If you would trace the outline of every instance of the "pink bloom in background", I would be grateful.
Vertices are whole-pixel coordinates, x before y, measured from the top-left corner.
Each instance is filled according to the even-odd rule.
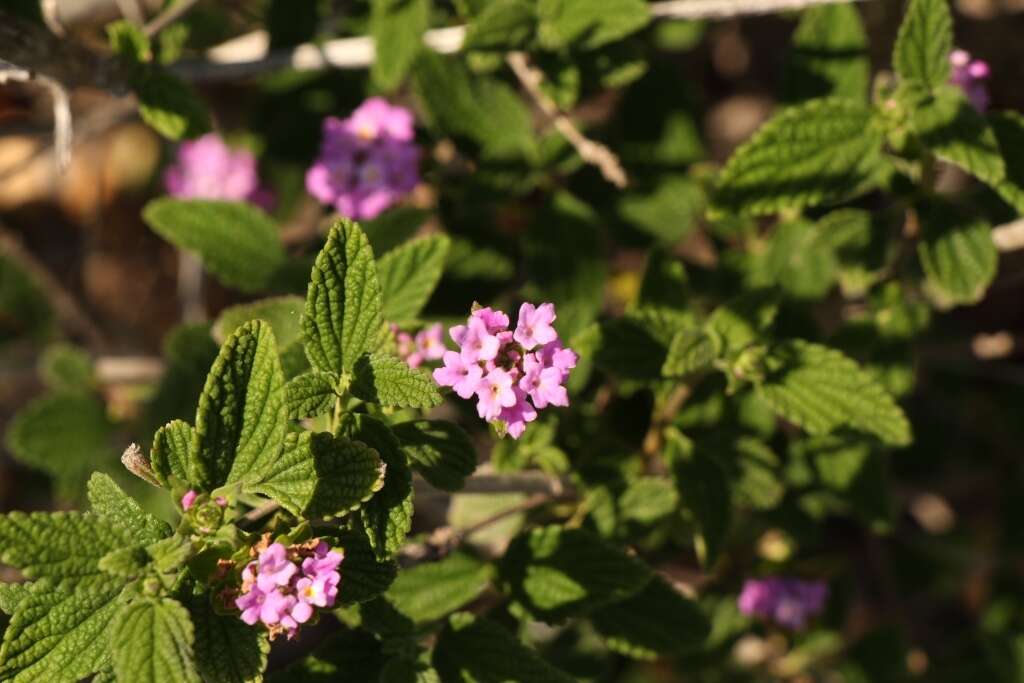
[[[443,354],[444,367],[434,370],[433,376],[438,385],[451,387],[463,399],[476,398],[478,414],[481,418],[498,425],[501,430],[518,440],[529,423],[537,419],[538,410],[551,406],[568,406],[569,399],[565,384],[578,356],[570,349],[564,348],[552,324],[556,319],[555,306],[549,302],[537,306],[523,302],[514,331],[510,327],[510,319],[505,313],[487,308],[478,308],[472,312],[465,324],[451,327],[448,334],[460,348],[459,352],[448,351]]]
[[[399,329],[397,325],[391,324],[391,330],[395,337],[398,356],[404,360],[412,368],[420,367],[423,363],[442,359],[446,352],[443,340],[443,327],[439,322],[425,328],[413,335]]]
[[[257,560],[248,564],[241,573],[242,584],[234,605],[241,611],[240,618],[250,626],[260,622],[270,629],[271,637],[283,631],[290,638],[294,637],[300,625],[309,621],[314,614],[315,608],[330,608],[336,601],[340,579],[338,568],[343,558],[342,554],[332,550],[322,540],[311,549],[308,545],[287,547],[279,543],[274,543],[259,553]]]
[[[178,148],[175,163],[166,170],[164,177],[165,186],[169,195],[183,199],[207,199],[237,201],[249,201],[268,210],[273,204],[271,193],[260,185],[256,160],[253,154],[246,150],[229,148],[216,133],[209,133],[194,140],[182,142]]]
[[[951,51],[949,58],[952,69],[950,82],[962,89],[965,95],[975,109],[983,113],[987,110],[990,100],[988,90],[985,84],[990,75],[990,67],[984,60],[974,60],[969,53],[961,49]]]
[[[738,607],[744,614],[771,620],[783,627],[797,630],[803,628],[809,619],[822,611],[828,596],[828,584],[822,581],[804,580],[780,577],[771,577],[763,579],[747,579],[738,600]]]
[[[181,501],[181,505],[184,511],[189,510],[193,505],[198,496],[196,491],[191,489],[182,496]]]
[[[346,119],[328,117],[324,122],[320,154],[306,174],[306,190],[321,203],[331,205],[342,215],[355,219],[372,219],[397,202],[414,188],[419,180],[419,149],[413,144],[414,122],[411,112],[403,107],[391,105],[382,98],[374,97],[365,101]]]

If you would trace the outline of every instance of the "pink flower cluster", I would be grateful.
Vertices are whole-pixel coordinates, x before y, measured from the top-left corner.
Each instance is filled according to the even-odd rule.
[[[313,616],[315,608],[330,608],[336,600],[340,578],[338,568],[343,558],[343,554],[331,550],[324,541],[288,548],[280,543],[273,543],[260,552],[257,559],[246,566],[242,573],[241,592],[234,603],[241,612],[241,618],[246,624],[253,625],[260,621],[270,629],[271,638],[282,632],[293,638],[302,623],[306,623]]]
[[[253,154],[246,150],[229,148],[216,133],[209,133],[194,140],[184,142],[178,147],[176,161],[165,171],[164,182],[169,195],[183,199],[207,199],[237,201],[249,201],[268,210],[273,204],[271,193],[260,185],[256,160]]]
[[[953,85],[960,87],[969,101],[976,110],[983,113],[987,110],[990,102],[990,97],[985,83],[990,75],[990,67],[984,60],[974,60],[966,50],[956,49],[951,52],[949,58],[952,69],[950,81]]]
[[[440,323],[436,323],[412,335],[399,329],[397,325],[392,324],[391,328],[396,340],[398,355],[412,368],[419,368],[424,362],[438,360],[442,358],[445,352],[445,346],[443,340],[443,328]]]
[[[738,608],[745,614],[769,619],[784,627],[792,629],[802,629],[810,618],[822,611],[828,596],[828,585],[821,581],[808,581],[792,578],[771,577],[763,579],[747,579],[738,600]]]
[[[374,97],[365,101],[346,119],[328,117],[323,124],[323,137],[319,156],[306,173],[306,190],[321,203],[331,205],[342,215],[355,219],[372,219],[396,202],[415,187],[419,179],[418,171],[419,151],[413,142],[414,130],[412,112],[400,106],[392,106],[382,98]]]
[[[474,310],[465,324],[452,327],[448,332],[460,351],[446,351],[443,355],[444,366],[435,370],[433,376],[438,385],[452,387],[461,398],[468,399],[476,396],[478,413],[482,419],[495,424],[517,440],[523,434],[527,423],[537,419],[537,411],[550,405],[567,407],[569,400],[564,384],[577,361],[577,356],[571,349],[563,348],[557,332],[552,325],[556,318],[554,304],[544,303],[539,306],[523,302],[514,331],[510,328],[508,316],[501,311],[483,307]]]

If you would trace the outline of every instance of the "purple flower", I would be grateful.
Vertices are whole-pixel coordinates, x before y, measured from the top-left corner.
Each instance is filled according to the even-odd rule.
[[[561,384],[564,380],[562,370],[556,367],[542,367],[538,361],[534,368],[526,373],[519,382],[519,388],[528,394],[536,408],[543,409],[549,404],[557,406],[568,406],[568,400],[567,389]]]
[[[489,332],[486,324],[479,318],[471,318],[466,327],[464,334],[461,334],[461,354],[464,362],[469,363],[492,360],[496,357],[501,345],[499,338]]]
[[[419,180],[418,166],[419,150],[412,142],[414,135],[412,114],[406,109],[375,97],[367,100],[346,119],[328,117],[323,123],[323,137],[319,155],[306,174],[306,190],[322,203],[332,205],[339,213],[355,219],[374,218],[414,188]]]
[[[324,573],[335,572],[345,556],[342,553],[331,550],[327,543],[321,541],[315,548],[312,555],[304,559],[302,563],[302,570],[305,575],[319,575]]]
[[[480,382],[477,389],[478,402],[477,406],[480,417],[486,420],[498,419],[503,408],[510,408],[516,404],[517,400],[516,394],[513,390],[513,378],[510,373],[500,368],[496,368],[488,372]]]
[[[984,60],[972,60],[970,53],[959,48],[950,52],[949,59],[952,68],[950,82],[954,85],[960,87],[969,101],[976,110],[983,113],[987,110],[990,100],[988,90],[984,82],[990,77],[990,67]]]
[[[274,543],[260,553],[258,560],[258,572],[256,576],[256,584],[259,589],[265,592],[271,591],[277,587],[287,585],[298,570],[297,566],[288,559],[287,550],[283,544]]]
[[[198,496],[197,491],[189,489],[182,497],[181,500],[181,505],[184,511],[188,510],[192,507],[196,500]]]
[[[446,351],[443,356],[444,366],[433,371],[433,377],[440,386],[450,386],[462,399],[468,399],[475,394],[483,376],[483,370],[477,363],[465,363],[458,352]]]
[[[526,350],[532,350],[535,346],[542,345],[555,341],[558,336],[552,325],[556,317],[553,303],[544,303],[537,307],[529,303],[523,303],[520,308],[514,339]]]
[[[504,312],[492,310],[490,307],[484,307],[476,310],[471,313],[471,317],[479,319],[484,323],[490,333],[495,334],[507,329],[509,325],[509,318]]]
[[[395,335],[398,355],[412,368],[420,367],[424,362],[442,359],[446,351],[443,339],[443,328],[440,323],[436,323],[418,332],[413,338],[409,333],[401,331],[393,324],[392,329]]]
[[[828,596],[828,584],[821,581],[806,581],[798,579],[779,577],[770,577],[763,579],[747,579],[738,600],[738,608],[745,614],[769,619],[784,627],[796,630],[803,628],[809,619],[822,611]]]
[[[176,161],[165,172],[164,181],[167,192],[174,197],[185,199],[209,199],[252,202],[267,209],[274,203],[268,190],[260,186],[255,156],[245,150],[234,150],[226,145],[216,133],[209,133],[194,140],[184,142],[178,147]]]
[[[503,408],[498,418],[505,423],[507,432],[512,438],[517,439],[524,433],[527,424],[537,418],[537,410],[527,399],[527,393],[518,387],[514,387],[516,402],[511,407]]]

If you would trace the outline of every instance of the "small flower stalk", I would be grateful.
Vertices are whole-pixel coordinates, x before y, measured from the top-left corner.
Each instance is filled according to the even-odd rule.
[[[738,600],[738,607],[742,613],[772,621],[782,627],[794,630],[803,629],[811,618],[823,611],[828,595],[828,584],[822,581],[806,580],[781,577],[771,577],[763,579],[747,579]]]
[[[442,359],[445,352],[445,347],[443,339],[443,326],[438,322],[421,330],[414,335],[402,330],[396,325],[392,324],[391,329],[394,336],[398,355],[412,368],[417,368],[425,363]]]
[[[194,140],[184,142],[178,147],[175,163],[166,170],[164,177],[165,188],[170,196],[182,199],[204,199],[251,202],[265,209],[271,208],[273,200],[269,190],[262,186],[259,179],[256,159],[251,152],[241,149],[232,149],[216,133],[209,133]]]
[[[438,385],[450,387],[463,399],[476,398],[479,417],[495,425],[501,435],[507,433],[515,439],[521,437],[527,425],[538,417],[538,411],[550,406],[568,407],[569,401],[565,383],[578,358],[572,350],[564,347],[553,325],[556,318],[555,307],[550,303],[534,304],[522,303],[515,329],[510,328],[509,318],[503,311],[476,307],[465,324],[452,327],[448,332],[460,351],[446,351],[443,355],[444,366],[435,370],[433,376]]]
[[[987,110],[990,103],[990,97],[986,83],[990,75],[990,68],[987,62],[973,58],[966,50],[956,49],[950,53],[949,60],[952,68],[950,82],[961,89],[973,107],[982,114]]]
[[[313,197],[347,217],[355,219],[372,219],[397,202],[414,188],[419,180],[419,151],[414,142],[414,117],[408,109],[390,104],[382,98],[373,97],[366,100],[347,118],[327,117],[323,124],[323,136],[319,155],[306,174],[306,189]]]
[[[286,546],[281,543],[264,544],[262,549],[253,548],[256,559],[248,563],[241,573],[241,588],[234,602],[243,622],[250,625],[261,623],[267,628],[272,639],[284,633],[289,640],[297,635],[302,624],[309,622],[318,610],[332,607],[336,601],[341,578],[339,568],[344,556],[341,552],[331,550],[326,541],[314,540],[300,545]]]

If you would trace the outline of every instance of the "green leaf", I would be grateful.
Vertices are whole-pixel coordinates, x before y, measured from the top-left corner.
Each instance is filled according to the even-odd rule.
[[[379,681],[380,672],[388,658],[381,651],[381,643],[371,634],[364,630],[350,630],[346,629],[329,637],[311,654],[285,669],[268,673],[267,683],[363,683]]]
[[[174,327],[164,339],[163,353],[166,369],[151,399],[147,402],[145,420],[146,429],[154,432],[161,426],[172,420],[178,419],[187,421],[194,419],[196,405],[205,383],[206,376],[220,349],[211,336],[209,323],[192,324],[187,323]]]
[[[798,26],[793,35],[792,44],[783,75],[783,102],[792,103],[817,97],[838,96],[859,102],[866,101],[870,77],[870,66],[867,38],[859,12],[854,4],[833,4],[809,8],[803,12]]]
[[[911,109],[911,123],[922,144],[934,153],[938,158],[953,164],[990,185],[996,187],[1005,180],[1006,169],[995,133],[984,117],[975,110],[957,87],[950,85],[937,86],[932,96],[915,98]]]
[[[93,370],[92,360],[85,350],[67,343],[56,343],[46,348],[39,360],[39,371],[43,380],[50,389],[57,391],[66,391],[87,390],[95,387],[95,378]]]
[[[673,337],[661,369],[662,377],[681,377],[710,366],[715,357],[715,347],[711,337],[699,330],[683,329],[676,333]]]
[[[699,184],[688,176],[679,174],[671,175],[665,174],[651,192],[628,191],[621,196],[618,202],[618,212],[626,223],[653,236],[667,245],[676,244],[697,226],[705,204],[705,195]]]
[[[642,524],[651,524],[673,513],[677,508],[679,497],[675,487],[665,478],[648,476],[640,478],[630,483],[619,499],[619,507],[623,519],[633,520]]]
[[[494,0],[485,6],[473,19],[468,26],[464,43],[464,50],[507,50],[519,48],[530,38],[534,28],[535,17],[532,3],[525,0]]]
[[[30,593],[20,602],[4,634],[0,654],[0,679],[17,683],[34,683],[38,681],[75,681],[85,678],[107,667],[110,661],[108,635],[121,602],[118,596],[124,584],[105,577],[91,586],[87,591],[65,592],[48,581],[34,583]]]
[[[953,26],[947,0],[910,0],[894,46],[892,61],[897,74],[904,79],[915,80],[930,89],[946,84],[950,77],[949,55],[953,48]]]
[[[170,535],[172,531],[168,524],[147,513],[108,476],[101,473],[94,473],[88,483],[88,496],[93,512],[109,520],[129,534],[135,542],[142,544],[154,543]]]
[[[467,280],[506,281],[514,276],[516,269],[515,265],[511,258],[500,250],[475,244],[467,239],[455,238],[452,242],[448,257],[445,271],[447,276],[454,279]]]
[[[385,469],[378,452],[364,444],[326,433],[304,432],[288,434],[279,457],[258,477],[253,477],[246,481],[246,490],[267,495],[297,516],[316,517],[340,516],[356,509],[384,485]]]
[[[273,334],[268,324],[262,321],[250,321],[237,329],[222,347],[210,371],[198,406],[193,444],[196,457],[192,460],[189,480],[205,491],[211,491],[224,483],[255,480],[274,465],[281,448],[287,426],[287,416],[284,395],[284,379]]]
[[[200,677],[205,683],[258,683],[262,681],[270,646],[265,630],[248,627],[235,614],[217,614],[206,595],[195,597],[189,605],[189,614],[194,627],[195,637],[193,646],[196,666]]]
[[[32,584],[27,583],[0,583],[0,612],[9,615],[13,615],[17,607],[30,593]]]
[[[340,432],[352,440],[364,443],[377,451],[386,466],[385,482],[383,488],[363,506],[360,512],[360,521],[371,546],[379,559],[384,559],[393,556],[402,546],[411,527],[413,511],[413,498],[412,475],[398,441],[387,425],[369,416],[358,414],[347,414],[340,427]]]
[[[991,112],[988,118],[1005,161],[1006,175],[1004,180],[996,185],[995,189],[1001,197],[1015,209],[1019,215],[1024,215],[1024,115],[1013,111]]]
[[[702,566],[708,568],[714,565],[725,544],[731,522],[731,505],[728,482],[723,471],[716,462],[697,453],[687,453],[688,448],[681,443],[678,438],[669,438],[668,447],[674,450],[672,470],[684,506],[690,513],[696,526],[695,542],[698,558]]]
[[[400,206],[389,210],[371,220],[364,222],[362,226],[374,254],[380,257],[409,239],[424,225],[431,215],[430,211],[409,206]]]
[[[341,532],[336,544],[344,550],[344,579],[339,587],[338,602],[343,605],[366,602],[379,596],[385,592],[397,576],[397,564],[391,560],[378,560],[366,536],[357,530]]]
[[[286,259],[277,227],[264,212],[248,203],[201,200],[180,200],[161,198],[149,202],[143,211],[143,219],[156,233],[177,247],[197,254],[206,269],[225,285],[246,292],[261,292],[271,287],[276,274],[284,264]]]
[[[5,255],[0,255],[0,345],[18,339],[28,339],[41,343],[51,336],[53,325],[53,311],[47,298],[32,275],[26,272],[23,266]]]
[[[935,203],[921,214],[921,238],[918,243],[918,255],[927,279],[927,289],[942,306],[972,304],[981,301],[996,275],[999,255],[993,240],[989,224],[980,218],[973,218],[944,203]]]
[[[178,602],[170,599],[140,598],[122,607],[118,612],[109,635],[115,673],[119,681],[137,681],[141,683],[164,683],[171,681],[186,683],[201,683],[193,653],[194,630],[188,611]]]
[[[444,681],[461,681],[465,683],[507,683],[511,681],[519,681],[533,683],[571,683],[574,679],[545,661],[538,653],[524,645],[512,634],[493,621],[467,613],[457,613],[450,618],[447,626],[440,636],[434,654],[434,665]]]
[[[834,284],[839,265],[832,245],[817,225],[808,221],[796,220],[780,223],[769,241],[767,250],[763,255],[762,265],[768,282],[780,285],[785,292],[798,299],[819,299],[825,296]]]
[[[709,635],[710,627],[708,620],[695,602],[684,597],[659,576],[655,576],[644,589],[631,597],[603,608],[591,615],[591,620],[611,650],[637,659],[654,659],[663,654],[680,654],[699,647]]]
[[[883,133],[870,108],[863,104],[837,98],[813,100],[784,110],[762,126],[754,136],[734,153],[720,173],[712,215],[728,212],[749,215],[772,214],[784,209],[799,209],[837,202],[863,192],[873,185],[882,161]]]
[[[190,85],[167,71],[155,66],[146,66],[131,79],[139,101],[139,114],[144,121],[161,135],[171,140],[178,140],[197,137],[210,130],[209,114],[204,104]]]
[[[0,561],[21,570],[25,577],[32,579],[47,577],[52,579],[57,588],[70,590],[81,584],[89,585],[105,583],[107,579],[98,566],[99,559],[111,551],[134,544],[131,534],[108,519],[92,513],[63,512],[47,513],[26,513],[14,511],[0,516]]]
[[[388,600],[402,613],[417,623],[433,621],[441,618],[474,600],[490,585],[491,567],[467,553],[457,552],[439,561],[423,563],[402,571],[386,593]]]
[[[388,252],[377,262],[377,272],[383,295],[383,316],[386,321],[399,322],[416,319],[436,287],[442,275],[451,241],[444,235],[433,235],[409,242]]]
[[[640,309],[602,324],[600,331],[600,345],[594,357],[595,363],[600,367],[622,378],[642,381],[660,379],[668,354],[668,349],[678,331],[692,323],[692,319],[683,314],[666,309]]]
[[[623,38],[645,27],[651,19],[647,5],[643,0],[607,0],[597,3],[587,0],[538,0],[537,11],[539,20],[538,37],[541,46],[548,50],[557,50],[571,45],[584,50],[594,49]]]
[[[353,378],[349,389],[354,397],[386,407],[417,408],[426,409],[440,404],[443,400],[433,379],[428,371],[422,369],[409,367],[406,362],[392,355],[381,353],[375,353],[360,358],[353,370]]]
[[[210,332],[218,343],[222,343],[241,325],[251,320],[261,319],[269,323],[279,347],[283,349],[302,338],[301,317],[305,301],[300,297],[291,295],[266,298],[225,308],[219,315]]]
[[[419,661],[404,657],[398,657],[390,659],[380,674],[379,683],[442,683],[437,671],[424,661]]]
[[[117,20],[106,25],[106,32],[110,48],[113,53],[125,59],[130,63],[144,63],[152,60],[152,54],[150,41],[140,26],[126,20]]]
[[[370,31],[375,42],[375,59],[371,69],[371,76],[376,86],[385,91],[392,91],[401,84],[422,47],[422,34],[428,29],[431,6],[430,0],[371,0]]]
[[[756,341],[771,327],[778,310],[778,297],[771,289],[761,289],[744,293],[718,306],[709,317],[704,328],[716,341],[719,356],[733,355]]]
[[[887,444],[894,446],[907,446],[912,440],[910,425],[901,408],[877,381],[854,361],[834,349],[801,340],[791,340],[773,347],[766,362],[766,377],[758,386],[758,393],[778,415],[802,427],[811,435],[824,434],[845,426],[873,434]]]
[[[158,430],[154,436],[150,457],[153,470],[157,478],[165,488],[170,486],[172,476],[185,485],[190,482],[190,472],[197,457],[197,439],[191,425],[181,420],[174,420]]]
[[[350,372],[364,352],[376,350],[383,326],[381,289],[378,281],[376,267],[368,241],[358,225],[347,220],[341,220],[332,227],[326,244],[317,257],[313,268],[302,321],[307,356],[314,369],[335,373]]]
[[[641,307],[668,308],[682,311],[686,310],[690,296],[688,289],[688,276],[684,264],[665,248],[654,248],[648,255],[637,303]]]
[[[312,371],[290,379],[285,386],[286,401],[289,419],[298,419],[318,416],[331,410],[338,398],[335,387],[338,383],[338,378],[332,373]]]
[[[466,432],[452,422],[438,420],[418,420],[393,425],[392,429],[413,466],[434,487],[448,491],[457,491],[464,486],[465,478],[473,473],[477,464],[476,451]]]
[[[641,562],[608,543],[594,533],[581,529],[567,529],[557,526],[548,526],[535,529],[513,540],[500,564],[501,577],[513,597],[539,619],[556,624],[569,617],[587,613],[595,608],[628,597],[641,589],[651,577],[651,570]]]

